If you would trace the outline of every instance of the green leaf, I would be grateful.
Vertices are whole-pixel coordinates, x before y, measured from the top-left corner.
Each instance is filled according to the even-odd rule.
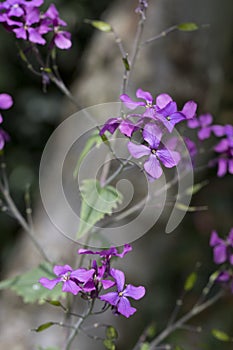
[[[103,21],[96,20],[92,20],[86,19],[85,22],[90,24],[95,28],[101,31],[106,32],[111,32],[112,30],[112,29],[111,25]]]
[[[183,211],[192,212],[207,210],[208,210],[208,207],[206,206],[189,206],[182,204],[184,203],[178,202],[177,202],[175,206],[176,206],[176,208]]]
[[[150,348],[149,343],[147,342],[142,344],[141,345],[140,350],[149,350]]]
[[[99,130],[95,130],[89,138],[86,143],[81,153],[77,163],[74,171],[73,174],[74,179],[78,178],[77,177],[80,166],[83,160],[94,145],[97,147],[103,142],[102,138],[99,134]]]
[[[194,272],[190,274],[187,278],[185,282],[184,289],[186,291],[191,291],[189,290],[193,289],[194,286],[196,282],[197,278],[197,274]]]
[[[51,305],[58,307],[64,308],[60,301],[56,300],[47,300],[45,301]]]
[[[212,329],[212,335],[217,339],[220,341],[226,342],[231,340],[230,336],[224,332],[217,329]]]
[[[106,329],[106,338],[112,340],[116,340],[118,338],[118,334],[116,330],[113,326],[108,326]]]
[[[187,23],[182,23],[177,26],[177,28],[181,31],[194,31],[198,29],[199,28],[197,24],[193,22],[185,22]]]
[[[49,328],[55,324],[57,323],[51,322],[47,322],[43,324],[38,327],[38,328],[32,330],[36,332],[41,332]]]
[[[210,182],[207,180],[204,181],[200,183],[195,184],[195,185],[188,188],[185,192],[187,195],[193,195],[197,193],[205,186]]]
[[[25,303],[33,303],[37,302],[40,304],[45,303],[47,299],[55,300],[60,297],[64,297],[67,295],[61,291],[61,285],[57,285],[52,291],[48,289],[43,287],[38,281],[41,277],[46,277],[50,279],[56,277],[51,269],[53,268],[50,264],[46,263],[42,263],[36,268],[30,271],[23,274],[10,279],[6,280],[0,282],[0,289],[10,289],[16,293],[17,295],[22,297]]]
[[[130,65],[127,57],[124,57],[122,58],[124,66],[126,70],[126,71],[130,71]]]
[[[77,239],[83,237],[95,224],[97,222],[103,218],[106,214],[111,215],[113,211],[122,201],[122,197],[121,193],[111,186],[101,187],[99,181],[94,179],[87,179],[82,182],[80,189],[82,197],[82,201],[80,217],[81,219],[79,229],[77,235]]]
[[[103,342],[104,345],[107,350],[114,350],[116,349],[116,345],[115,344],[112,340],[108,339],[105,339]]]

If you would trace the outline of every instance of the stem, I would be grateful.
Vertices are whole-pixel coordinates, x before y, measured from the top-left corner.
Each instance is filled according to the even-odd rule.
[[[146,45],[154,41],[166,36],[168,34],[178,29],[177,25],[173,25],[175,26],[172,26],[163,31],[157,35],[149,39],[148,39],[141,44],[141,47]]]
[[[193,317],[197,315],[215,303],[223,296],[223,292],[221,291],[213,297],[207,301],[197,306],[194,306],[191,311],[186,314],[178,320],[173,324],[169,326],[163,331],[150,343],[150,348],[148,349],[152,350],[158,345],[172,333],[176,330],[181,327],[188,321]]]
[[[35,237],[30,227],[30,226],[24,218],[16,206],[8,190],[0,183],[0,191],[1,191],[6,203],[8,206],[14,217],[29,236],[31,239],[33,243],[41,255],[47,262],[52,263],[40,244]]]
[[[73,328],[73,330],[70,334],[67,340],[65,345],[64,350],[70,350],[70,347],[80,328],[85,319],[90,315],[94,306],[94,300],[92,300],[91,304],[89,306],[85,315],[77,321]]]

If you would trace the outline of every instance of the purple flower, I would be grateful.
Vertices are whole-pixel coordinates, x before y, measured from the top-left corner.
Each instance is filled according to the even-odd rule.
[[[11,96],[10,95],[5,93],[1,93],[0,96],[0,110],[6,110],[10,108],[13,104],[13,100]],[[1,113],[0,114],[0,124],[3,121]]]
[[[103,126],[100,131],[100,136],[101,136],[107,131],[113,134],[118,127],[120,131],[124,136],[131,137],[133,133],[139,129],[142,123],[141,121],[137,122],[136,124],[134,123],[129,119],[123,119],[119,117],[117,118],[110,118]]]
[[[142,144],[138,145],[131,142],[128,143],[128,149],[131,155],[135,158],[140,158],[144,156],[148,156],[148,158],[144,164],[144,168],[148,175],[153,179],[159,178],[162,174],[162,170],[160,162],[167,168],[171,168],[177,165],[180,160],[180,154],[177,152],[167,148],[165,144],[161,146],[160,142],[162,137],[162,131],[157,125],[153,124],[147,124],[144,129],[142,134],[145,142],[147,142],[148,146]]]
[[[221,264],[226,262],[227,261],[231,263],[233,266],[233,256],[232,252],[233,244],[233,228],[232,228],[229,233],[228,237],[224,240],[219,237],[216,231],[212,231],[211,237],[210,240],[210,246],[213,247],[214,258],[214,262],[217,264]]]
[[[136,287],[130,284],[125,287],[125,277],[123,272],[119,270],[111,268],[110,272],[111,276],[115,279],[117,288],[117,292],[110,292],[104,295],[100,296],[101,300],[106,302],[113,306],[115,311],[120,314],[128,318],[136,312],[136,309],[130,305],[128,297],[138,300],[142,298],[145,294],[145,287],[141,286]]]
[[[95,271],[94,269],[88,270],[81,268],[74,270],[68,265],[60,266],[61,265],[56,265],[53,270],[57,278],[51,280],[45,277],[40,278],[39,282],[46,288],[52,290],[58,283],[63,282],[62,292],[69,292],[76,295],[81,291],[87,292],[90,291],[88,284],[92,278]],[[91,290],[94,288],[93,285]]]
[[[133,110],[139,107],[145,107],[146,111],[142,114],[142,118],[149,118],[162,123],[166,127],[169,132],[171,132],[176,124],[186,119],[190,119],[194,117],[196,112],[197,106],[196,102],[190,101],[186,102],[181,111],[178,111],[177,105],[168,94],[162,94],[158,95],[154,104],[152,96],[150,92],[145,91],[139,88],[136,92],[136,97],[145,101],[135,101],[126,94],[121,95],[120,98],[127,108]]]
[[[214,148],[215,152],[219,153],[220,155],[217,160],[218,166],[218,171],[217,175],[220,177],[224,176],[227,172],[227,171],[231,174],[233,174],[233,126],[231,125],[226,125],[224,128],[224,132],[226,137],[220,140],[220,141]],[[215,161],[210,163],[210,165],[217,163]]]

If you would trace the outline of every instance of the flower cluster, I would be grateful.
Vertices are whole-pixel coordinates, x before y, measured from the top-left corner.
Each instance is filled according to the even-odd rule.
[[[53,289],[60,281],[63,285],[62,290],[65,292],[69,292],[75,295],[81,293],[87,299],[98,299],[104,301],[106,305],[111,306],[115,314],[121,314],[128,318],[136,312],[136,308],[132,307],[128,299],[129,297],[137,300],[142,298],[145,294],[145,288],[141,286],[136,287],[130,284],[125,286],[125,276],[123,272],[111,267],[111,261],[112,257],[118,257],[122,258],[133,248],[129,245],[125,245],[121,254],[114,246],[107,250],[98,251],[94,251],[83,249],[79,249],[78,254],[99,255],[101,260],[99,266],[96,260],[92,260],[92,268],[88,270],[84,268],[81,268],[74,270],[68,265],[60,266],[55,266],[53,271],[57,277],[51,280],[47,278],[43,277],[38,281],[46,288]],[[102,289],[105,290],[112,288],[112,287],[116,289],[105,294],[100,295]]]
[[[144,167],[149,179],[153,181],[161,176],[163,172],[161,164],[168,168],[175,167],[179,162],[181,158],[180,153],[175,149],[177,145],[178,140],[173,137],[173,141],[165,139],[173,130],[176,124],[186,120],[189,120],[195,117],[197,106],[196,102],[190,101],[186,102],[182,109],[179,111],[176,103],[168,94],[159,94],[154,101],[150,92],[138,89],[135,96],[141,101],[134,101],[131,97],[126,94],[121,94],[120,99],[129,110],[135,110],[139,107],[144,110],[140,113],[130,113],[124,118],[119,117],[109,119],[104,125],[100,131],[101,136],[107,131],[112,134],[118,129],[122,134],[131,139],[128,145],[128,149],[131,155],[135,158],[147,157],[144,163]],[[141,131],[142,140],[139,144],[132,141],[137,131]]]
[[[15,34],[16,38],[25,40],[35,44],[45,45],[46,41],[44,35],[48,33],[52,33],[52,37],[50,47],[56,46],[61,49],[68,49],[72,46],[70,33],[62,29],[67,25],[59,16],[59,14],[54,4],[50,5],[46,12],[41,12],[40,7],[43,3],[43,0],[7,0],[0,3],[0,22],[2,22],[5,28],[9,31]]]
[[[1,94],[0,95],[0,110],[5,110],[11,108],[13,104],[13,100],[11,96],[9,94],[3,93]],[[9,136],[4,129],[0,128],[0,149],[1,151],[4,147],[6,141],[9,141]],[[0,123],[4,122],[3,121],[2,115],[0,111]]]
[[[213,231],[210,238],[210,245],[213,249],[214,261],[216,264],[221,265],[221,270],[218,275],[217,280],[219,282],[229,283],[232,292],[233,294],[233,228],[232,228],[229,233],[225,240],[219,237],[216,231]]]
[[[217,165],[218,167],[217,176],[220,177],[224,176],[228,172],[233,175],[233,125],[217,125],[213,124],[213,119],[212,115],[208,114],[204,114],[196,118],[191,119],[193,120],[188,120],[187,126],[192,129],[197,129],[197,135],[199,140],[202,141],[209,138],[212,134],[218,137],[222,137],[222,139],[214,146],[213,150],[217,153],[217,157],[210,161],[209,166],[211,167]]]

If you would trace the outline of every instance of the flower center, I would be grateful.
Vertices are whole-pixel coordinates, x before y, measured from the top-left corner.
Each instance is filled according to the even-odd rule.
[[[123,292],[119,292],[118,294],[120,298],[121,297],[123,296]]]
[[[64,274],[62,277],[62,281],[65,282],[69,280],[70,278],[70,274],[68,273]]]
[[[151,149],[151,153],[154,154],[156,154],[156,150],[155,149]]]

